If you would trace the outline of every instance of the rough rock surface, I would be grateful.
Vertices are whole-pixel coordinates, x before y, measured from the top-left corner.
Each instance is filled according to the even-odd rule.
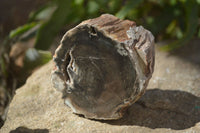
[[[50,83],[50,76],[53,63],[51,62],[46,65],[34,73],[28,80],[24,86],[17,90],[16,94],[11,103],[8,113],[8,117],[4,125],[0,131],[2,133],[16,133],[24,130],[31,133],[35,131],[43,133],[57,133],[55,132],[64,133],[77,132],[90,133],[120,133],[124,132],[128,133],[137,132],[182,132],[196,133],[200,131],[200,63],[199,40],[194,40],[188,45],[171,54],[156,50],[156,57],[155,72],[151,80],[147,90],[140,100],[131,106],[127,111],[125,115],[122,119],[109,121],[100,121],[90,120],[74,114],[72,113],[71,109],[65,106],[61,98],[61,94],[54,89],[52,87]]]

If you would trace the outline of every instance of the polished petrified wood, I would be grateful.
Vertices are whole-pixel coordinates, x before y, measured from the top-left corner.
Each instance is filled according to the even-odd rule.
[[[121,118],[124,110],[142,96],[153,73],[154,61],[154,38],[152,34],[141,26],[137,27],[135,22],[127,20],[121,20],[109,14],[105,14],[97,18],[88,20],[87,20],[67,32],[64,36],[59,47],[57,49],[54,56],[55,67],[52,73],[52,81],[53,85],[57,90],[62,91],[65,103],[72,109],[74,113],[81,114],[87,118],[98,119],[116,119]]]

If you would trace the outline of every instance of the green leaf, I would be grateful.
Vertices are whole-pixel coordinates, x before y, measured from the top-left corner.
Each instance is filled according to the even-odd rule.
[[[188,0],[179,0],[180,2],[184,3]]]
[[[146,18],[147,24],[151,25],[149,24],[152,24],[154,22],[154,18],[152,16],[149,16]]]
[[[24,68],[22,68],[26,71],[31,71],[35,68],[39,66],[43,65],[50,61],[52,58],[52,56],[50,52],[46,51],[37,50],[33,48],[31,48],[27,50],[25,55],[24,62]]]
[[[58,33],[64,25],[66,21],[67,17],[70,12],[71,7],[70,9],[71,1],[69,0],[57,0],[58,7],[52,15],[50,19],[43,24],[42,25],[38,32],[35,47],[37,49],[46,50],[50,47],[52,42],[54,39],[54,38]]]
[[[171,0],[169,1],[171,5],[176,5],[177,4],[177,0]]]
[[[121,2],[122,4],[121,0],[110,0],[108,4],[109,6],[108,10],[109,8],[109,10],[112,14],[117,12],[121,7]]]
[[[116,16],[120,18],[120,19],[124,19],[131,10],[135,8],[144,1],[142,0],[129,0],[125,6],[123,6],[119,12],[117,12]]]
[[[99,5],[94,1],[89,1],[88,6],[88,12],[89,14],[93,14],[97,12],[99,9]]]
[[[56,6],[50,6],[52,7],[48,7],[43,10],[36,15],[34,19],[35,20],[45,20],[49,19],[52,14],[56,9]]]
[[[180,28],[177,27],[176,30],[175,34],[176,32],[176,36],[179,40],[180,39],[183,37],[183,34]]]
[[[170,51],[178,48],[184,45],[189,42],[189,41],[193,36],[196,32],[198,24],[198,6],[195,0],[189,0],[191,1],[187,1],[184,6],[185,6],[186,16],[186,31],[184,33],[183,37],[179,40],[175,41],[175,42],[168,45],[166,45],[160,48],[165,51]]]
[[[167,28],[166,31],[168,34],[173,32],[176,27],[176,20],[175,20],[171,22]]]
[[[37,23],[33,22],[32,23],[26,24],[17,28],[17,29],[11,31],[9,35],[9,37],[10,39],[20,35],[24,33],[35,26]]]
[[[83,4],[84,0],[74,0],[74,2],[76,5],[80,5]]]
[[[28,22],[30,22],[40,20],[45,20],[49,19],[52,14],[56,9],[57,7],[55,3],[51,2],[49,3],[48,3],[41,7],[35,11],[33,11],[29,14],[29,18]]]

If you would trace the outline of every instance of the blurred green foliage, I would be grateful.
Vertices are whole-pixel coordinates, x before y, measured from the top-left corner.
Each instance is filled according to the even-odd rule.
[[[31,12],[28,22],[24,25],[10,32],[8,39],[8,42],[13,42],[9,40],[26,41],[33,37],[37,39],[35,40],[34,48],[38,50],[34,52],[39,54],[40,50],[48,50],[50,47],[54,39],[59,33],[63,29],[68,30],[66,27],[74,26],[84,20],[92,18],[97,17],[104,13],[109,13],[114,15],[122,19],[129,19],[135,21],[138,25],[142,25],[153,33],[156,38],[156,41],[169,40],[173,42],[160,48],[164,50],[170,51],[180,47],[184,45],[194,37],[200,37],[200,28],[199,24],[200,14],[200,0],[108,0],[110,1],[104,0],[52,0],[47,3],[38,9]],[[29,66],[38,66],[36,65],[26,65],[27,64],[35,64],[39,58],[33,58],[36,60],[31,60],[31,56],[26,56],[26,60],[24,61],[26,69],[32,70],[33,68]],[[37,64],[39,65],[43,64],[51,59],[49,52],[48,56],[41,56],[41,61]],[[1,59],[1,71],[4,72],[5,66]],[[29,50],[26,52],[35,51],[33,50]]]
[[[54,39],[59,33],[63,29],[68,30],[66,27],[74,26],[84,20],[92,18],[97,17],[104,13],[109,13],[114,15],[122,19],[129,19],[135,21],[138,25],[142,25],[153,33],[156,38],[156,41],[168,40],[172,40],[172,43],[169,44],[162,47],[162,49],[168,51],[173,50],[182,46],[192,39],[194,37],[200,37],[200,28],[199,24],[200,14],[200,0],[108,0],[110,1],[104,0],[52,0],[47,3],[38,9],[31,12],[28,22],[24,25],[10,32],[7,42],[13,42],[9,40],[26,41],[33,37],[37,39],[36,40],[34,46],[35,50],[32,49],[27,51],[26,53],[36,53],[38,55],[42,52],[38,50],[48,50],[50,47]],[[38,65],[42,65],[50,60],[50,53],[43,53],[43,56],[37,56],[41,60],[37,63],[38,58],[34,58],[32,61],[32,56],[27,56],[24,60],[24,70],[31,70]],[[7,67],[1,58],[0,67],[1,71],[5,74],[7,72],[3,69]],[[28,64],[35,64],[33,65],[26,65]]]
[[[30,18],[29,23],[42,23],[37,33],[37,38],[35,48],[45,50],[49,48],[52,42],[61,29],[69,25],[77,24],[83,20],[91,18],[96,17],[104,13],[109,13],[114,15],[122,19],[129,19],[135,21],[138,25],[142,25],[146,28],[150,30],[155,36],[157,41],[166,40],[174,40],[174,42],[161,48],[168,51],[172,50],[177,48],[187,43],[193,36],[200,37],[200,26],[199,28],[200,11],[198,10],[200,6],[200,0],[109,0],[111,1],[103,0],[53,0],[48,3],[36,11],[34,11],[30,14]],[[18,29],[16,30],[20,33]],[[27,25],[24,26],[27,27]]]
[[[34,22],[30,23],[29,23],[17,28],[17,29],[11,31],[9,35],[9,38],[13,38],[19,35],[24,33],[29,30],[35,26],[36,26],[36,23]]]

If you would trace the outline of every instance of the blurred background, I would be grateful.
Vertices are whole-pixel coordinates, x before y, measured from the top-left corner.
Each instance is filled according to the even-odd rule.
[[[108,0],[110,1],[104,0],[0,0],[0,117],[0,126],[3,125],[6,114],[6,109],[14,94],[16,89],[24,84],[27,78],[35,69],[51,60],[52,56],[62,37],[66,31],[80,23],[81,21],[99,16],[104,13],[112,14],[122,19],[128,19],[134,21],[139,25],[143,26],[154,34],[156,43],[161,42],[166,42],[158,46],[160,50],[172,52],[188,44],[191,40],[200,38],[200,0]]]

